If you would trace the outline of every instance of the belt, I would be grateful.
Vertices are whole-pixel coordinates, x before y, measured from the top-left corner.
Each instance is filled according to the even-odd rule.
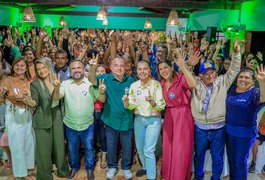
[[[101,112],[103,110],[99,109],[96,109],[93,111],[97,112]]]

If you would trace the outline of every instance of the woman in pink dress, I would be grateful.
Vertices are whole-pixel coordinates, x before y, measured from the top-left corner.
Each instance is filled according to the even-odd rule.
[[[161,82],[164,98],[166,102],[166,111],[164,120],[163,131],[162,161],[162,170],[161,174],[164,180],[190,180],[191,176],[192,155],[194,135],[194,122],[191,111],[190,103],[191,89],[195,87],[196,83],[191,72],[186,68],[183,57],[183,53],[178,53],[178,60],[174,60],[180,69],[181,73],[176,73],[172,64],[172,62],[166,61],[159,62],[158,67],[159,74],[161,77]]]

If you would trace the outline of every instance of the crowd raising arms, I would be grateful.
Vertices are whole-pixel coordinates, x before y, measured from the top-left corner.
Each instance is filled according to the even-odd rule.
[[[155,149],[162,129],[162,164],[161,177],[166,180],[185,179],[190,179],[191,173],[193,146],[195,150],[195,179],[200,179],[204,176],[202,167],[206,149],[201,149],[209,143],[211,151],[219,154],[213,154],[213,178],[217,179],[221,176],[225,139],[234,135],[228,127],[234,125],[241,128],[242,124],[234,122],[230,115],[236,116],[234,111],[235,105],[226,110],[229,105],[230,92],[229,88],[238,74],[236,93],[246,93],[239,89],[248,83],[244,81],[249,72],[239,74],[242,53],[239,42],[235,39],[234,50],[230,66],[227,68],[218,55],[222,51],[224,57],[230,57],[229,51],[222,48],[226,41],[210,45],[203,37],[200,41],[197,37],[167,36],[163,39],[159,33],[155,32],[133,31],[119,31],[97,30],[91,33],[87,30],[70,31],[67,27],[61,30],[55,29],[51,39],[43,29],[38,33],[34,28],[31,32],[21,33],[17,30],[13,35],[9,27],[4,33],[8,36],[4,40],[1,62],[1,76],[11,66],[11,75],[2,78],[0,92],[1,103],[6,103],[5,124],[13,165],[13,173],[15,177],[26,177],[29,171],[34,168],[34,151],[36,147],[37,179],[52,179],[52,164],[57,165],[57,175],[61,177],[73,178],[80,168],[79,151],[79,141],[83,144],[85,153],[85,164],[88,179],[94,179],[94,138],[94,124],[93,120],[94,102],[98,100],[103,103],[101,118],[104,124],[103,128],[106,132],[107,172],[106,177],[111,180],[117,172],[117,143],[120,139],[123,151],[122,171],[127,179],[132,178],[131,165],[132,136],[134,131],[137,151],[142,164],[142,168],[135,176],[147,175],[147,179],[156,179],[156,164]],[[263,66],[250,65],[249,58],[246,65],[252,68],[260,87],[260,106],[252,105],[254,114],[245,121],[253,122],[250,127],[256,129],[255,118],[256,111],[262,108],[264,100],[263,82],[264,70]],[[247,174],[247,168],[246,164],[241,168],[242,172],[236,170],[237,166],[232,165],[234,154],[242,151],[236,149],[235,143],[227,142],[231,178],[237,179],[245,179]],[[204,132],[210,131],[220,135],[220,139],[215,139],[210,143],[205,141]],[[96,77],[97,67],[103,64],[111,70],[111,74],[103,74]],[[255,132],[244,154],[246,158],[256,136]],[[69,155],[65,154],[64,133],[68,142]],[[25,130],[13,132],[16,125],[23,125]],[[21,140],[13,138],[15,132],[26,138]],[[263,62],[262,55],[257,53],[256,61]],[[70,171],[69,172],[67,158],[69,156]],[[220,108],[215,111],[212,105]],[[25,155],[28,150],[33,153]],[[214,151],[218,146],[220,151]],[[20,58],[21,52],[25,57]],[[166,44],[159,44],[162,40]],[[161,113],[165,108],[165,114]],[[15,59],[9,58],[19,56]],[[34,113],[32,118],[32,109]],[[30,163],[27,158],[31,159]]]

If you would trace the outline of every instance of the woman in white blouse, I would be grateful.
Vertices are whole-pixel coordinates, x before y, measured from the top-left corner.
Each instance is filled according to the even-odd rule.
[[[129,109],[134,110],[135,117],[134,126],[136,147],[142,164],[142,169],[136,173],[136,176],[139,176],[147,174],[147,180],[156,179],[156,168],[155,149],[158,137],[160,133],[161,127],[161,122],[160,111],[165,108],[165,102],[163,97],[162,90],[160,83],[151,77],[151,70],[150,65],[148,61],[139,61],[137,65],[137,73],[139,80],[133,83],[130,88],[128,96],[124,94],[123,98],[124,106]]]

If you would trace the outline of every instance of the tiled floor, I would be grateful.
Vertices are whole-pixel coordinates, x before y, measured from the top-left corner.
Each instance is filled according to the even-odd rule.
[[[0,166],[0,180],[13,180],[15,179],[12,174],[12,170],[9,170],[4,167],[6,166]],[[95,176],[95,180],[105,180],[106,169],[101,169],[98,161],[97,163],[94,170]],[[86,171],[83,165],[81,169],[78,173],[73,180],[85,180],[87,179],[86,175]],[[250,172],[248,180],[260,180],[264,179],[265,180],[265,175],[259,174],[261,175],[257,175]],[[122,173],[120,170],[115,177],[114,180],[125,180],[123,177]],[[140,169],[140,167],[139,163],[135,163],[132,168],[132,172],[135,174],[136,171]],[[210,180],[211,173],[209,172],[205,174],[205,180]],[[26,177],[26,180],[35,180],[37,179],[33,176],[30,176]],[[133,180],[145,180],[146,178],[145,176],[140,178],[134,177]],[[67,180],[64,178],[59,178],[54,175],[54,180]],[[161,164],[159,161],[157,167],[157,171],[159,174],[160,170],[160,166]],[[230,177],[225,177],[224,180],[228,180],[229,178]]]

